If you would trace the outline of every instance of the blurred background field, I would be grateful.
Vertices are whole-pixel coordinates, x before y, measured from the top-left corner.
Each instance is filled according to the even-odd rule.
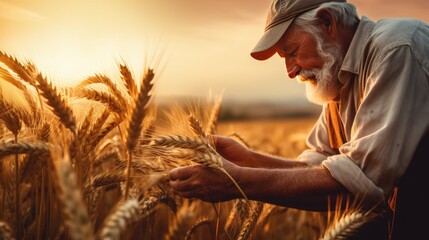
[[[307,135],[316,120],[315,117],[307,116],[309,117],[285,118],[272,119],[268,118],[264,119],[254,119],[230,121],[219,121],[219,134],[228,135],[236,133],[244,139],[250,146],[256,150],[275,155],[291,158],[297,157],[302,150],[306,148],[305,141]]]

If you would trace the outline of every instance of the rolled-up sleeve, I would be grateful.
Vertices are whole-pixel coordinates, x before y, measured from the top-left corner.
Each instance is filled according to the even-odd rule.
[[[413,54],[409,46],[400,46],[392,49],[386,53],[370,72],[369,76],[366,80],[364,95],[360,106],[357,110],[351,130],[351,137],[349,141],[339,148],[340,154],[329,156],[321,164],[328,169],[334,178],[355,195],[364,196],[375,201],[382,201],[386,199],[405,172],[411,160],[421,138],[428,133],[429,103],[429,84],[427,68],[423,66],[418,55]]]

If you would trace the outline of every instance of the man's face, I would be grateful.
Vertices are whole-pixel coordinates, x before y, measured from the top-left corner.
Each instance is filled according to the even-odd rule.
[[[314,35],[303,31],[299,31],[292,25],[276,45],[276,50],[279,55],[284,58],[288,74],[291,79],[297,77],[300,81],[306,84],[306,96],[311,102],[322,105],[336,98],[339,94],[341,85],[338,81],[337,76],[340,69],[343,57],[339,47],[334,43],[329,43],[319,34]]]

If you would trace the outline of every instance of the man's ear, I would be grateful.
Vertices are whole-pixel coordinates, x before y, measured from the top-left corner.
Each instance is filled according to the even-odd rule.
[[[319,20],[321,24],[322,31],[324,32],[330,37],[334,39],[337,37],[337,23],[335,18],[332,12],[328,9],[323,8],[319,10],[318,10],[316,14],[316,16]]]

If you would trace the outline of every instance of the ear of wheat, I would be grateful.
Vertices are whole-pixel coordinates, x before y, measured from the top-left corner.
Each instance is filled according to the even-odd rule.
[[[76,133],[76,120],[73,112],[67,101],[57,90],[46,78],[41,75],[43,74],[38,74],[36,80],[42,96],[46,99],[49,106],[52,107],[54,113],[61,121],[72,133]]]
[[[185,238],[185,240],[191,240],[192,236],[198,228],[202,227],[200,226],[209,225],[211,223],[210,219],[207,217],[203,217],[205,218],[201,218],[196,221],[195,222],[190,228],[187,232]]]
[[[77,240],[89,240],[94,239],[93,229],[91,223],[80,189],[77,184],[77,180],[68,157],[66,154],[63,159],[55,162],[56,168],[56,177],[58,178],[59,198],[61,201],[63,214],[71,238]]]
[[[18,114],[5,103],[1,100],[0,105],[1,114],[0,112],[0,118],[5,124],[8,130],[14,134],[16,136],[17,136],[22,127],[22,122],[20,119]]]
[[[94,100],[106,105],[111,111],[118,113],[122,113],[126,111],[126,105],[121,104],[121,103],[116,96],[110,94],[102,91],[96,91],[98,90],[91,89],[81,88],[83,89],[79,89],[76,93],[78,97],[81,97],[86,98],[89,100]]]
[[[243,223],[242,228],[237,239],[242,240],[249,239],[251,233],[255,226],[262,211],[264,203],[260,202],[253,201],[251,206],[251,210],[249,212],[248,216],[245,218]]]
[[[127,130],[127,144],[129,159],[128,157],[127,171],[127,176],[125,192],[125,197],[128,197],[128,193],[130,186],[131,166],[133,151],[137,143],[139,137],[141,133],[143,125],[143,121],[147,114],[147,109],[151,96],[151,92],[153,85],[154,73],[153,69],[148,69],[143,79],[140,91],[136,97],[132,113],[130,118],[129,123]],[[123,69],[125,68],[121,66],[121,72],[123,75],[126,82],[127,82],[130,95],[136,95],[135,92],[136,92],[134,84],[135,84],[128,72]]]
[[[145,197],[141,200],[139,202],[139,206],[140,218],[143,218],[149,215],[159,203],[164,202],[169,203],[166,205],[170,206],[174,206],[169,204],[170,203],[167,195],[161,191],[155,191],[150,193]]]
[[[168,158],[185,159],[219,170],[227,176],[233,183],[237,188],[243,197],[248,200],[246,195],[238,184],[227,171],[223,168],[223,158],[219,155],[211,144],[209,140],[202,138],[195,138],[183,136],[161,136],[153,140],[151,145],[158,148],[155,150],[162,151],[166,151],[166,153],[158,153]],[[162,147],[168,148],[166,150],[163,148]]]
[[[193,221],[195,219],[196,213],[195,215],[196,206],[194,202],[188,201],[184,201],[182,205],[178,210],[175,217],[168,227],[168,232],[165,234],[164,239],[166,240],[170,240],[175,239],[179,236],[181,236],[180,232],[181,232],[188,227],[189,222]]]
[[[126,95],[122,93],[120,84],[115,84],[108,76],[101,74],[95,74],[95,76],[92,76],[87,78],[81,82],[75,88],[80,89],[92,84],[104,84],[108,89],[110,93],[114,96],[115,100],[117,100],[120,106],[126,110],[124,111],[128,111],[129,104],[127,100],[126,101],[127,97]]]
[[[0,239],[5,240],[13,240],[16,239],[12,237],[12,232],[8,224],[4,222],[0,221]]]
[[[333,220],[331,220],[331,224],[326,228],[324,235],[320,239],[326,240],[337,239],[347,239],[355,233],[364,225],[369,222],[373,220],[379,216],[375,213],[374,209],[364,210],[361,204],[362,198],[356,195],[352,202],[349,196],[338,195],[335,199],[335,206]],[[328,214],[328,223],[331,218],[331,214]]]
[[[322,238],[319,239],[324,240],[334,240],[347,239],[351,236],[360,228],[366,223],[368,222],[368,216],[362,213],[358,212],[352,212],[346,214],[339,219],[329,228],[327,230]]]
[[[37,83],[36,82],[33,77],[34,77],[33,70],[36,70],[35,69],[34,65],[30,64],[25,65],[21,63],[18,59],[2,51],[0,51],[0,61],[19,76],[19,78],[31,84],[31,85],[35,85]]]
[[[124,202],[119,202],[117,207],[113,211],[110,215],[106,218],[104,226],[101,231],[97,239],[103,239],[120,240],[121,235],[124,233],[128,226],[137,220],[139,213],[139,208],[138,201],[134,199],[130,199]]]
[[[129,68],[126,64],[120,64],[119,67],[122,79],[127,90],[130,97],[135,98],[137,94],[137,86]]]

